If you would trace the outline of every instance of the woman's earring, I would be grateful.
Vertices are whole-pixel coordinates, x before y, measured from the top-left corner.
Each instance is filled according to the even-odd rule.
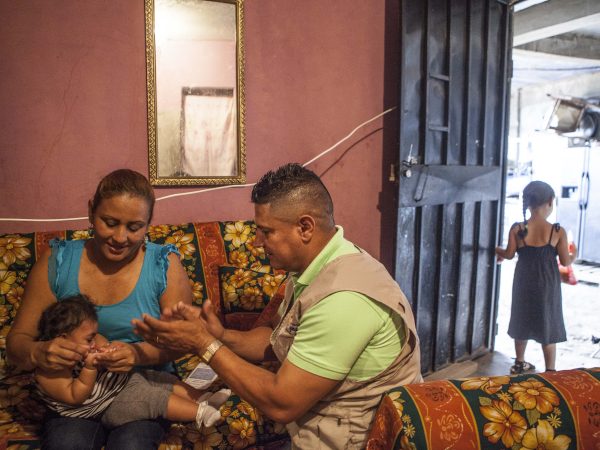
[[[146,246],[148,244],[149,240],[147,233],[144,238],[144,246]]]
[[[94,228],[92,224],[91,223],[88,229],[88,237],[91,238],[94,236]]]

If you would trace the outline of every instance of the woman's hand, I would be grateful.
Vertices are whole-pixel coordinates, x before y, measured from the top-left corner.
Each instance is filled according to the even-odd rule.
[[[132,368],[138,364],[138,355],[133,344],[130,344],[118,341],[114,341],[108,345],[101,348],[99,353],[97,353],[95,359],[96,365],[102,366],[112,372],[128,372],[132,370]]]
[[[79,362],[88,356],[90,347],[85,345],[77,344],[61,337],[58,337],[52,340],[37,342],[33,349],[31,358],[34,366],[46,371],[58,371],[72,368]]]

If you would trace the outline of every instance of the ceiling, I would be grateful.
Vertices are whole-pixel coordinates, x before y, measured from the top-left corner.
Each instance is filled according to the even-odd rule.
[[[523,0],[514,3],[513,42],[513,70],[512,87],[517,88],[532,84],[546,83],[563,78],[600,71],[600,0]]]

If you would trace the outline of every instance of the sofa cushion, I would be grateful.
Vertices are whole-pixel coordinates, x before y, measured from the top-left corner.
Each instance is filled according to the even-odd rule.
[[[0,235],[0,450],[8,448],[35,449],[40,447],[38,435],[44,408],[36,399],[30,380],[30,373],[17,373],[7,367],[5,355],[6,338],[21,301],[29,272],[52,238],[67,239],[89,239],[88,230],[63,230],[54,232],[43,232]],[[182,264],[188,276],[193,292],[195,304],[200,305],[207,299],[211,299],[216,312],[222,319],[219,271],[220,266],[235,266],[249,271],[251,267],[259,271],[268,272],[271,268],[263,252],[252,245],[255,238],[256,225],[248,221],[192,223],[176,225],[155,225],[148,228],[148,239],[159,244],[170,243],[178,247]],[[289,440],[284,427],[262,416],[261,413],[236,395],[232,395],[221,408],[222,419],[215,426],[199,430],[192,424],[173,423],[159,449],[239,449],[249,447],[260,449],[277,449]],[[238,321],[242,329],[268,324],[281,299],[281,295],[275,293],[261,310],[252,311],[252,320]],[[187,355],[174,362],[178,375],[183,379],[198,364],[199,358],[194,355]],[[235,326],[236,321],[231,319],[230,324]]]
[[[224,316],[224,322],[227,327],[233,326],[237,329],[248,329],[252,327],[258,318],[277,293],[286,277],[285,273],[267,273],[241,268],[229,266],[220,266],[219,271],[219,277],[221,284],[221,310]]]

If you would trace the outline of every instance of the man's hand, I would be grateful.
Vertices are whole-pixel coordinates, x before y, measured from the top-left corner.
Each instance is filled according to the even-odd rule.
[[[225,329],[215,312],[210,300],[207,300],[203,303],[201,308],[191,307],[188,305],[180,303],[176,304],[173,308],[168,307],[163,310],[161,316],[162,320],[170,321],[175,320],[185,320],[185,318],[180,311],[190,311],[191,314],[201,318],[204,320],[207,331],[217,339],[222,339]]]
[[[142,320],[137,319],[131,320],[135,332],[140,335],[149,343],[160,348],[164,348],[176,351],[201,354],[216,337],[208,331],[209,327],[217,332],[223,333],[223,326],[216,326],[214,319],[218,322],[218,318],[212,313],[207,314],[198,308],[187,305],[180,301],[174,308],[166,308],[162,316],[164,320],[158,320],[144,313]]]
[[[205,321],[207,330],[210,334],[216,338],[222,340],[225,330],[220,320],[214,311],[211,300],[207,300],[202,304],[201,311],[201,318]]]

